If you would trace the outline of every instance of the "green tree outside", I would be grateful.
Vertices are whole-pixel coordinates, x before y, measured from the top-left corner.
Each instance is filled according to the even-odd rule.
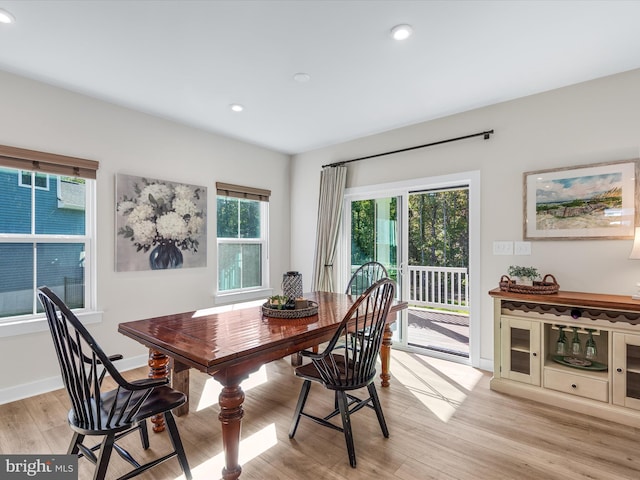
[[[391,265],[397,265],[397,245],[388,245],[389,239],[378,238],[377,233],[378,222],[385,221],[389,221],[389,229],[397,229],[397,224],[393,219],[397,219],[397,198],[391,198],[390,207],[389,218],[383,219],[378,219],[376,209],[377,204],[375,199],[356,201],[352,202],[351,213],[351,265],[358,266],[378,259],[376,252],[379,245],[383,243],[390,248]]]
[[[409,195],[409,229],[408,248],[409,264],[416,266],[454,267],[467,267],[469,258],[469,238],[468,227],[469,197],[467,188],[413,193]],[[360,265],[377,259],[376,250],[380,242],[386,240],[377,238],[377,222],[384,221],[377,218],[376,200],[371,199],[351,202],[351,265]],[[397,200],[392,198],[390,206],[390,219],[397,218]],[[393,265],[397,265],[397,248],[393,245],[391,255]]]
[[[456,267],[467,267],[469,257],[469,242],[468,225],[469,197],[467,188],[415,193],[409,196],[409,236],[408,243],[409,264],[417,266]]]

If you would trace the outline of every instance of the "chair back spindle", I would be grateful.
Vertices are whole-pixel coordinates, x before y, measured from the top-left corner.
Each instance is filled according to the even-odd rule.
[[[346,293],[352,295],[360,295],[365,292],[368,288],[380,279],[388,277],[388,274],[386,269],[381,263],[374,261],[361,265],[352,275],[349,281],[346,289]]]
[[[71,402],[78,426],[90,430],[124,427],[129,425],[150,393],[150,389],[138,395],[133,395],[139,388],[127,388],[130,384],[122,376],[88,331],[65,304],[50,295],[45,295],[41,292],[39,298],[46,312],[64,383]],[[117,393],[103,399],[102,380],[107,372],[118,384]]]
[[[311,357],[313,363],[322,376],[323,381],[327,388],[356,389],[361,388],[371,382],[375,376],[375,369],[376,361],[382,342],[385,323],[395,292],[395,283],[389,279],[384,279],[375,283],[363,294],[356,301],[339,326],[334,336],[328,344],[323,354]],[[340,349],[340,355],[336,356],[331,353],[337,345],[351,345],[351,348]]]

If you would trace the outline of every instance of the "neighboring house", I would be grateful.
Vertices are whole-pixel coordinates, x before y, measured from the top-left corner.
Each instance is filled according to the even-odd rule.
[[[32,177],[30,172],[0,167],[0,233],[12,235],[16,242],[0,243],[0,269],[3,273],[0,277],[0,317],[31,313],[33,306],[33,286],[47,285],[59,291],[73,308],[84,306],[83,296],[84,272],[84,249],[82,243],[56,242],[55,235],[85,235],[85,185],[82,179],[46,174],[36,174]],[[32,192],[32,179],[36,188]],[[32,197],[36,207],[32,209]],[[32,223],[32,210],[35,218]],[[33,267],[35,261],[35,278]]]

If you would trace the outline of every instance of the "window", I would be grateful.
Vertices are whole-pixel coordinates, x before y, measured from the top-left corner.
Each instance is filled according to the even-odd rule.
[[[19,178],[19,185],[30,188],[33,183],[36,189],[48,189],[49,187],[48,181],[50,177],[46,174],[42,173],[36,173],[29,171],[21,170]],[[32,179],[35,175],[35,182],[32,182]]]
[[[37,299],[36,293],[38,286],[47,285],[72,309],[86,310],[91,307],[92,289],[90,272],[93,266],[94,208],[95,171],[97,162],[0,146],[0,271],[4,273],[0,277],[0,327],[41,319],[45,325],[42,309]],[[76,160],[80,162],[88,162],[93,168],[90,172],[67,164]],[[35,157],[46,159],[47,163],[41,164]]]
[[[218,267],[218,290],[219,294],[236,293],[268,288],[268,253],[267,249],[268,233],[268,205],[270,191],[217,183],[217,233]]]

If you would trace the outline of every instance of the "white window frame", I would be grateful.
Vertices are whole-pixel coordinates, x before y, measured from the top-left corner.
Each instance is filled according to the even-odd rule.
[[[260,228],[261,236],[259,239],[251,238],[223,238],[216,236],[216,254],[217,258],[216,267],[215,296],[215,304],[221,304],[236,303],[268,297],[272,295],[273,291],[269,286],[269,207],[269,202],[265,201],[259,201],[260,205]],[[251,244],[249,243],[262,245],[261,271],[261,286],[221,291],[219,289],[219,245],[224,244]],[[223,197],[223,195],[216,195],[216,206],[218,197]],[[218,220],[216,208],[216,223]]]
[[[85,227],[85,235],[61,235],[25,234],[8,234],[0,233],[0,243],[26,243],[30,244],[43,243],[84,243],[85,247],[84,269],[85,267],[84,290],[85,304],[84,308],[72,310],[84,324],[100,323],[102,319],[102,312],[96,310],[97,295],[96,290],[96,266],[95,241],[97,229],[96,214],[96,180],[90,179],[85,179],[86,194]],[[48,330],[48,324],[44,313],[0,317],[0,337],[4,337],[39,332]],[[35,186],[32,190],[32,222],[35,222],[35,190],[40,188]],[[22,170],[17,169],[19,181],[21,181]],[[47,174],[47,186],[51,180]],[[33,277],[35,283],[35,271]],[[31,188],[31,185],[25,186]]]
[[[26,188],[31,188],[31,184],[26,184],[22,182],[23,173],[28,172],[28,170],[18,170],[18,186]],[[40,190],[44,190],[48,191],[50,188],[50,181],[49,174],[43,173],[39,175],[43,175],[46,180],[46,186],[43,187],[35,185],[35,189]],[[32,182],[36,181],[34,180],[34,174],[39,174],[36,172],[29,172],[32,174]]]

